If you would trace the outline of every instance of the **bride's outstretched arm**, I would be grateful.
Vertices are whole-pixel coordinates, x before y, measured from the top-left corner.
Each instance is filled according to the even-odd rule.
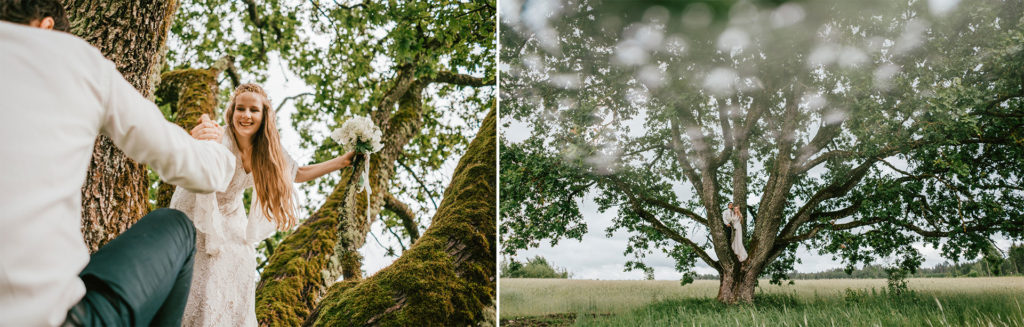
[[[350,166],[355,153],[353,150],[345,154],[324,162],[309,165],[298,168],[295,178],[295,183],[301,183],[315,179],[333,171],[341,169]]]

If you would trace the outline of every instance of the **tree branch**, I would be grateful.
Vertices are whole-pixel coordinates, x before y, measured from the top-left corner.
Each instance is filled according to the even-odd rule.
[[[795,174],[802,174],[825,162],[834,158],[846,158],[851,157],[855,154],[851,151],[837,150],[833,150],[820,155],[801,166],[795,171]]]
[[[387,226],[385,223],[385,229],[391,234],[395,237],[399,244],[402,249],[403,252],[407,250],[407,249],[403,242],[402,243],[402,238],[395,232],[392,230],[391,226]],[[416,240],[411,240],[410,243],[414,242]]]
[[[290,100],[294,100],[300,97],[313,95],[313,93],[309,92],[299,94],[295,95],[284,98],[279,104],[276,109],[276,112],[280,112],[280,111],[286,103]]]
[[[333,28],[337,29],[337,24],[333,18],[325,12],[323,10],[319,5],[318,1],[316,0],[310,0],[309,2],[311,3],[317,12],[318,12],[325,18],[330,22]]]
[[[430,82],[434,82],[451,84],[463,86],[470,86],[474,87],[491,86],[495,85],[495,80],[485,80],[484,78],[471,76],[472,75],[461,74],[449,71],[439,71],[435,77],[430,80]]]
[[[862,201],[857,201],[849,206],[840,210],[828,212],[817,212],[811,215],[816,219],[825,218],[831,218],[832,223],[819,223],[806,233],[793,236],[785,237],[776,240],[776,245],[784,246],[791,243],[797,242],[801,242],[814,237],[821,230],[826,228],[830,230],[846,230],[858,227],[866,226],[884,221],[883,219],[877,218],[861,221],[857,221],[835,225],[834,220],[849,216],[855,214],[862,204]]]
[[[779,235],[785,238],[791,236],[800,226],[809,221],[812,217],[811,212],[817,205],[826,200],[842,196],[849,192],[866,175],[875,162],[879,160],[878,158],[870,158],[852,170],[846,175],[850,176],[841,184],[837,181],[821,189],[812,196],[798,211],[790,221],[785,226]]]
[[[666,201],[648,196],[646,193],[631,186],[625,183],[616,177],[612,176],[607,178],[614,184],[624,191],[628,193],[628,195],[637,197],[641,201],[681,214],[690,218],[704,226],[708,226],[708,221],[707,219],[692,211],[672,204]]]
[[[831,124],[827,124],[819,127],[819,128],[812,140],[797,150],[798,163],[804,163],[812,156],[816,154],[820,151],[840,133],[842,122]],[[794,174],[804,172],[814,166],[809,163],[791,166]],[[832,151],[829,153],[833,153],[836,151]]]
[[[417,176],[413,170],[409,167],[401,160],[396,160],[396,162],[408,172],[417,182],[420,187],[430,200],[433,205],[436,211],[438,207],[434,199],[433,193],[428,189],[423,181]]]
[[[721,273],[722,269],[721,265],[710,257],[701,247],[691,240],[673,230],[665,225],[652,214],[644,209],[640,204],[640,201],[630,193],[627,193],[631,208],[635,212],[646,221],[650,223],[653,227],[664,235],[675,241],[688,246],[696,252],[707,264]]]
[[[241,0],[246,4],[247,8],[247,12],[250,19],[253,23],[253,25],[261,29],[269,28],[274,31],[278,39],[282,38],[280,29],[276,26],[272,26],[264,19],[260,17],[257,11],[257,5],[255,0]]]
[[[349,6],[343,5],[339,3],[339,2],[335,0],[334,3],[340,8],[347,10],[352,10],[356,8],[360,8],[365,9],[366,5],[362,3],[357,4]]]
[[[225,56],[216,61],[211,68],[217,71],[215,75],[221,72],[225,72],[230,79],[233,87],[236,88],[240,85],[240,80],[234,64],[235,57],[229,55],[225,55]]]
[[[404,227],[410,236],[410,243],[415,242],[419,237],[418,225],[417,226],[414,212],[405,204],[398,200],[394,195],[389,192],[384,193],[384,208],[396,214],[402,221]]]
[[[701,181],[700,175],[696,172],[690,162],[686,157],[686,153],[683,147],[680,137],[680,133],[676,119],[673,117],[670,121],[671,128],[672,148],[678,163],[687,178],[694,187],[699,197],[703,198],[703,192],[700,181]]]
[[[955,229],[948,231],[926,230],[909,223],[898,223],[895,225],[903,227],[913,232],[925,237],[947,237],[954,234],[959,233],[977,232],[994,230],[992,229],[996,228],[990,225],[984,226],[978,226],[964,227],[960,230]]]
[[[721,166],[731,157],[734,147],[734,141],[735,137],[730,124],[727,109],[721,102],[721,100],[718,100],[718,113],[724,141],[724,147],[720,154],[715,159],[712,165],[713,169]]]

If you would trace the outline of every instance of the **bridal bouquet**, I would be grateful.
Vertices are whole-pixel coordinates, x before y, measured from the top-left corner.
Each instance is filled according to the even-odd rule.
[[[367,206],[366,213],[368,222],[370,219],[370,213],[369,209],[370,201],[371,189],[369,185],[369,164],[371,154],[380,151],[383,146],[381,142],[382,133],[370,118],[363,116],[356,116],[345,121],[340,128],[333,130],[331,137],[338,143],[344,147],[346,151],[355,151],[366,155],[366,160],[364,166],[364,171],[360,179],[359,185],[366,192],[367,200]]]
[[[334,130],[331,136],[336,142],[344,146],[347,151],[355,150],[361,153],[369,154],[377,152],[384,146],[381,143],[382,131],[367,117],[357,116],[347,120],[341,127]]]

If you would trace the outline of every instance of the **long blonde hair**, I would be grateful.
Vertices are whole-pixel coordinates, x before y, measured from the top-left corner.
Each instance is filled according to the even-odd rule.
[[[249,210],[260,210],[268,220],[276,223],[279,229],[291,228],[297,221],[294,210],[295,203],[292,193],[292,186],[289,180],[285,178],[290,172],[284,152],[280,144],[280,139],[276,124],[276,115],[264,90],[257,84],[248,83],[237,86],[225,111],[225,120],[237,147],[239,143],[233,123],[233,114],[235,110],[235,99],[242,93],[251,92],[261,96],[263,119],[252,140],[252,148],[250,160],[254,183],[254,189],[259,200],[260,208],[253,208]]]

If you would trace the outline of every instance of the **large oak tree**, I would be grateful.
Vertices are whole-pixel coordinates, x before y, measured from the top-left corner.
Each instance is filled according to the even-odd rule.
[[[505,141],[501,153],[501,235],[505,254],[565,238],[581,238],[588,226],[577,202],[590,192],[602,210],[618,210],[609,231],[629,233],[627,269],[651,270],[642,259],[657,250],[674,259],[686,285],[700,261],[720,275],[719,301],[730,303],[752,301],[758,277],[770,276],[776,282],[792,271],[800,245],[839,257],[849,266],[884,258],[905,269],[915,269],[923,259],[913,243],[924,242],[941,249],[947,258],[975,258],[996,236],[1018,240],[1024,237],[1021,179],[1024,174],[1024,57],[1021,1],[983,1],[945,12],[921,2],[873,2],[869,5],[832,2],[769,4],[738,3],[723,9],[702,4],[650,8],[611,15],[602,1],[568,1],[544,10],[561,13],[543,20],[529,15],[533,7],[505,16],[502,61],[508,64],[502,88],[503,108],[506,126],[531,127],[514,142]],[[726,202],[736,202],[744,214],[742,240],[751,256],[741,263],[730,248],[731,232],[721,221]]]
[[[302,139],[302,147],[317,149],[313,161],[321,161],[340,154],[340,147],[327,137],[328,131],[354,115],[368,115],[382,128],[384,148],[368,161],[362,156],[338,176],[332,175],[302,187],[310,197],[309,216],[297,229],[263,243],[272,252],[262,270],[257,296],[257,314],[264,325],[292,325],[301,323],[318,304],[328,287],[341,277],[352,282],[363,278],[360,248],[368,242],[372,224],[382,224],[404,249],[416,239],[430,214],[437,211],[446,178],[439,178],[437,172],[466,148],[494,98],[495,9],[493,1],[462,2],[454,1],[398,3],[389,2],[329,3],[312,1],[295,7],[283,1],[214,1],[184,5],[171,33],[182,46],[173,48],[169,55],[178,68],[207,65],[226,53],[238,58],[239,79],[264,79],[266,69],[283,68],[266,65],[276,58],[313,90],[308,93],[285,95],[270,94],[275,104],[293,103],[298,111],[291,118]],[[369,200],[370,214],[367,220],[367,197],[357,185],[358,175],[368,164],[373,192]]]

